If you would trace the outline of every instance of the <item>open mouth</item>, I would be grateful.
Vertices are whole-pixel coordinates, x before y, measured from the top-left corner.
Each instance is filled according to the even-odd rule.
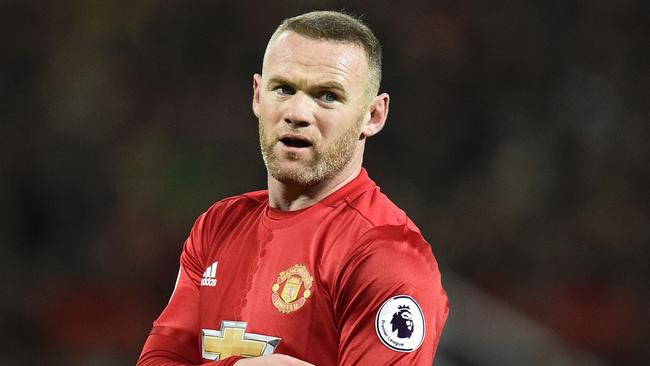
[[[279,139],[285,145],[290,147],[301,148],[311,147],[312,143],[306,139],[299,136],[285,136]]]

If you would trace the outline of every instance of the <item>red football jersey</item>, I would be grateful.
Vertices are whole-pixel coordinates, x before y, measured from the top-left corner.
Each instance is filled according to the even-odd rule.
[[[315,205],[296,211],[280,211],[269,206],[267,191],[254,192],[219,201],[198,218],[184,246],[180,261],[181,265],[175,289],[168,305],[156,321],[137,365],[232,364],[241,358],[277,353],[289,355],[320,366],[339,365],[431,365],[449,309],[439,270],[430,246],[410,219],[382,193],[363,169],[357,178]]]

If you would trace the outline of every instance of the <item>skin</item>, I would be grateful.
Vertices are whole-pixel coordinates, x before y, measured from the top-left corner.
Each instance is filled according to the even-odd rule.
[[[376,134],[383,128],[388,114],[389,104],[389,95],[384,93],[373,97],[368,97],[369,77],[368,64],[365,53],[361,47],[355,44],[310,39],[287,30],[269,43],[264,59],[262,75],[253,75],[253,111],[259,122],[261,148],[268,172],[269,203],[271,207],[291,211],[308,207],[316,203],[354,179],[361,170],[366,138]],[[284,137],[306,140],[312,145],[307,147],[292,147],[280,141]]]
[[[272,355],[250,358],[243,359],[236,362],[234,366],[315,366],[312,364],[286,355],[278,354],[274,354]]]

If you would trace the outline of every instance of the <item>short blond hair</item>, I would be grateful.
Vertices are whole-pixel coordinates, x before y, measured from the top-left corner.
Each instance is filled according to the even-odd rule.
[[[368,94],[372,97],[378,95],[381,79],[382,68],[381,53],[381,46],[375,35],[361,19],[344,13],[333,11],[314,11],[283,20],[271,37],[269,45],[281,34],[287,31],[291,31],[305,37],[313,39],[356,44],[364,50],[367,59],[369,74]]]

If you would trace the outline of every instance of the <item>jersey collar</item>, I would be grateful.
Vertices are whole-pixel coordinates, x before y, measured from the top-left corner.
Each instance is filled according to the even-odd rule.
[[[266,202],[266,212],[264,221],[267,226],[281,226],[290,225],[296,219],[304,214],[321,210],[330,207],[335,207],[348,201],[354,200],[358,196],[364,192],[377,186],[374,181],[370,179],[366,170],[363,167],[357,177],[345,185],[322,200],[313,205],[300,210],[292,211],[284,211],[273,208],[268,205],[268,198]]]

